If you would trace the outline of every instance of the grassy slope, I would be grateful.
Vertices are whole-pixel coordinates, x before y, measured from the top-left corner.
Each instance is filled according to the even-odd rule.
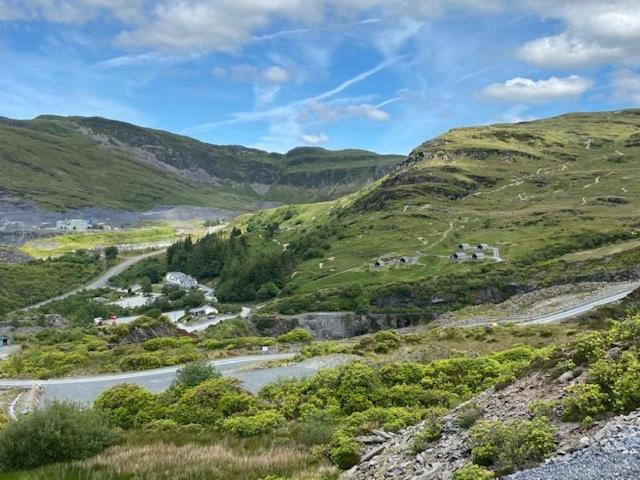
[[[416,149],[402,168],[358,193],[321,207],[298,207],[299,214],[282,223],[277,240],[284,243],[304,231],[335,231],[328,239],[330,247],[324,258],[302,263],[290,286],[294,293],[314,292],[320,289],[358,284],[375,286],[405,281],[439,283],[441,279],[454,278],[474,282],[503,271],[517,280],[545,283],[568,272],[628,267],[640,251],[634,242],[624,243],[614,260],[597,252],[584,258],[564,257],[566,251],[553,252],[552,247],[582,250],[579,239],[591,239],[600,234],[622,233],[632,237],[639,224],[640,191],[637,186],[640,156],[638,137],[640,130],[640,110],[616,113],[574,114],[536,122],[454,130]],[[459,242],[486,243],[497,246],[505,262],[498,264],[492,262],[453,264],[447,258]],[[417,265],[372,270],[368,265],[377,258],[400,255],[421,256]],[[282,218],[283,208],[258,214],[263,217]]]
[[[149,208],[158,204],[186,204],[239,208],[247,205],[247,200],[223,189],[200,185],[191,185],[171,174],[133,160],[126,154],[100,147],[94,142],[69,128],[57,126],[54,132],[51,125],[44,125],[45,131],[0,125],[0,169],[3,173],[0,179],[0,189],[13,195],[34,199],[44,208],[57,210],[72,207],[100,206],[138,210]]]
[[[0,190],[16,196],[34,199],[41,207],[57,210],[90,206],[98,206],[140,210],[160,204],[183,204],[247,210],[258,200],[309,201],[334,197],[356,190],[373,178],[377,178],[402,156],[379,156],[371,152],[355,151],[330,152],[322,149],[297,149],[286,156],[238,146],[214,146],[186,137],[100,118],[62,117],[45,116],[31,121],[0,120]],[[256,183],[275,186],[268,195],[259,195],[249,186]],[[154,155],[160,163],[152,166],[134,157]]]

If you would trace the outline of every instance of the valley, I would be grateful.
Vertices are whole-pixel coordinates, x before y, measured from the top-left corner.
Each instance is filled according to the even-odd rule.
[[[184,207],[159,210],[166,220],[109,231],[58,232],[52,237],[26,239],[10,249],[42,259],[4,265],[1,329],[13,346],[0,363],[0,387],[8,392],[7,418],[30,418],[21,401],[30,394],[43,409],[52,400],[81,402],[104,414],[128,439],[93,459],[24,471],[27,478],[110,473],[133,474],[117,460],[145,448],[152,459],[162,451],[167,458],[165,475],[180,477],[179,447],[224,449],[226,458],[243,452],[261,472],[289,471],[289,478],[426,478],[485,479],[533,467],[558,452],[572,452],[593,442],[638,407],[634,382],[640,251],[637,236],[640,193],[633,188],[639,151],[630,140],[640,129],[638,109],[616,112],[573,114],[534,122],[455,129],[416,148],[407,158],[345,190],[307,192],[304,204],[294,195],[282,205],[245,206],[222,216],[215,202],[194,213],[213,216],[197,218],[179,213]],[[155,145],[155,159],[176,163],[172,151],[187,140],[100,119],[40,119],[74,129],[118,155]],[[262,453],[281,448],[297,459],[293,466],[258,467]],[[279,182],[303,178],[278,170],[273,189],[260,194],[264,202],[277,201]],[[196,154],[185,169],[207,168],[212,177],[225,164],[205,166]],[[193,384],[179,384],[192,369],[205,375]],[[458,418],[472,405],[473,423],[461,427]],[[227,178],[224,188],[238,189],[244,178]],[[166,432],[180,440],[166,453]],[[277,159],[260,157],[261,168],[270,168]],[[143,468],[154,479],[158,459]],[[235,174],[257,182],[250,171],[240,168]],[[294,156],[303,166],[308,157],[298,150]],[[524,448],[508,458],[498,452]],[[19,297],[27,286],[35,293]],[[615,399],[624,383],[624,399]],[[326,162],[316,170],[326,176]],[[263,478],[246,472],[242,478]],[[530,443],[540,438],[539,451]],[[138,244],[139,252],[123,247]],[[53,280],[63,274],[67,283]]]

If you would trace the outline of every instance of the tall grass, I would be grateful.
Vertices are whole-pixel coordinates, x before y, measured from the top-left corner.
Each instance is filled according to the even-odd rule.
[[[114,447],[97,456],[87,460],[70,464],[61,464],[35,471],[20,473],[0,478],[16,480],[43,480],[58,479],[81,480],[117,480],[126,479],[155,480],[257,480],[271,475],[299,479],[309,479],[328,480],[337,478],[337,470],[327,465],[316,465],[309,453],[296,447],[282,446],[273,446],[252,452],[243,452],[222,443],[210,445],[189,444],[180,446],[162,442],[153,444],[136,446],[124,445]]]

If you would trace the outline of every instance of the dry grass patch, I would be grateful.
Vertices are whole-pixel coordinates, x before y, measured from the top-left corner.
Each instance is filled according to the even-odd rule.
[[[29,478],[36,479],[53,478],[86,479],[117,479],[132,478],[148,480],[170,479],[209,480],[257,480],[271,475],[289,478],[322,480],[336,478],[337,472],[334,468],[327,465],[318,465],[309,458],[309,453],[295,447],[273,446],[254,452],[238,452],[225,445],[203,445],[189,444],[180,446],[164,443],[137,446],[123,445],[114,447],[95,457],[68,465],[57,465],[41,471],[29,473]]]

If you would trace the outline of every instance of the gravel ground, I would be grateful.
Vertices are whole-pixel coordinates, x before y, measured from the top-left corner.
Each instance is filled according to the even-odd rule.
[[[584,438],[581,442],[587,446],[570,454],[555,457],[539,467],[516,473],[504,478],[511,480],[635,480],[640,479],[640,410],[629,415],[618,417],[609,422],[606,427],[596,434],[593,439]]]

